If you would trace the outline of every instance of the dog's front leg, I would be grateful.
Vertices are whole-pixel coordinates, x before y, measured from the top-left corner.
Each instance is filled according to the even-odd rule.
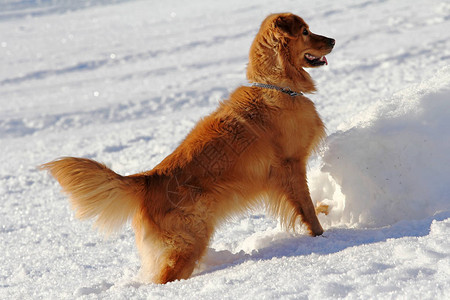
[[[314,205],[311,199],[307,183],[306,170],[306,163],[298,159],[284,159],[278,168],[274,168],[272,179],[284,195],[283,199],[287,200],[295,212],[289,216],[292,219],[288,223],[295,227],[295,221],[299,215],[303,223],[307,226],[308,230],[312,236],[322,235],[323,229],[317,217]],[[285,220],[288,216],[284,216]]]

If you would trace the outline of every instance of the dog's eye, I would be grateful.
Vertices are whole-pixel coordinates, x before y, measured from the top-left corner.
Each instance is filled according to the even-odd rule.
[[[309,34],[308,30],[306,29],[303,30],[303,35],[305,35],[305,36]]]

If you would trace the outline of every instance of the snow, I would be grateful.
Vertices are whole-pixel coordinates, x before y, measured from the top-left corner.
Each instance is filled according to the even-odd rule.
[[[161,2],[116,0],[66,1],[62,0],[34,1],[0,1],[0,259],[0,299],[69,298],[157,299],[162,298],[235,298],[332,299],[338,298],[415,299],[450,299],[450,190],[449,186],[450,154],[450,3],[446,1],[371,0],[362,2],[349,0],[300,3],[291,1],[169,1]],[[297,234],[286,232],[262,210],[234,218],[217,230],[205,259],[192,278],[163,285],[145,284],[138,279],[139,261],[130,225],[108,240],[92,229],[92,223],[75,220],[66,198],[51,176],[37,170],[35,166],[61,156],[89,157],[105,163],[122,175],[150,169],[173,150],[199,118],[207,114],[237,86],[244,84],[248,50],[262,20],[268,13],[290,11],[304,17],[313,32],[336,38],[336,48],[327,58],[330,65],[310,71],[317,84],[318,92],[310,96],[326,124],[329,136],[319,154],[310,160],[309,181],[313,199],[330,204],[330,215],[319,217],[326,231],[323,236],[314,238],[301,231]]]
[[[397,93],[390,99],[377,102],[363,113],[344,126],[350,129],[335,132],[328,138],[326,150],[323,155],[324,165],[314,186],[319,189],[316,199],[330,199],[326,202],[336,209],[328,219],[332,223],[345,223],[350,226],[376,227],[390,225],[402,220],[424,218],[442,210],[450,210],[448,175],[450,170],[450,129],[448,118],[450,114],[450,67],[439,71],[434,77],[419,84]],[[324,191],[323,187],[331,187]]]

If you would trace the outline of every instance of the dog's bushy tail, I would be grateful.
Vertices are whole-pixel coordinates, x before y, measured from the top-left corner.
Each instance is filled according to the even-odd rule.
[[[92,160],[83,158],[66,157],[45,164],[39,167],[49,171],[55,177],[62,187],[64,192],[69,195],[73,208],[76,212],[76,218],[85,219],[97,217],[95,224],[101,231],[108,235],[119,229],[128,219],[133,217],[136,212],[140,207],[143,201],[145,193],[145,176],[122,176],[112,171],[104,165]]]

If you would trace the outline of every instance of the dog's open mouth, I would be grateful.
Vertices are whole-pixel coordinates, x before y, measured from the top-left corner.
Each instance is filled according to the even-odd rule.
[[[327,60],[325,56],[317,57],[308,53],[306,53],[305,56],[306,61],[312,66],[317,66],[328,65],[328,64]]]

